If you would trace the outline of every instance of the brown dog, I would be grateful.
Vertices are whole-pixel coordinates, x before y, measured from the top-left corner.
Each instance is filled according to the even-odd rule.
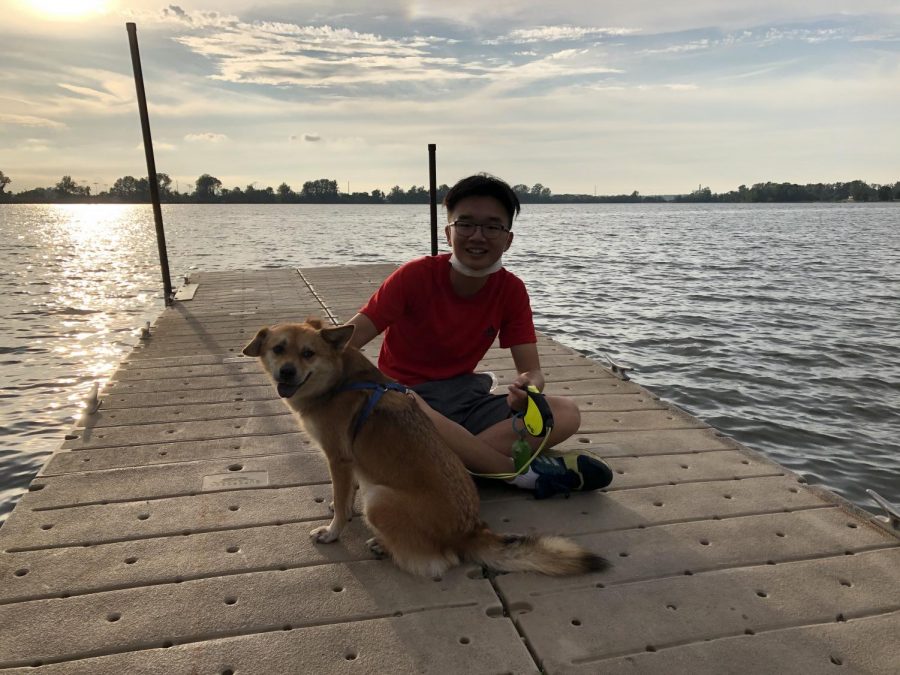
[[[398,566],[415,574],[436,576],[465,559],[499,571],[535,571],[551,575],[575,574],[605,568],[606,560],[561,537],[494,534],[479,518],[479,496],[461,460],[448,447],[412,396],[388,389],[365,416],[373,389],[346,389],[359,383],[383,384],[392,382],[355,348],[346,346],[355,327],[322,328],[321,321],[312,319],[303,324],[285,324],[262,328],[242,353],[259,358],[274,381],[279,395],[298,413],[307,431],[319,443],[328,461],[334,494],[332,522],[309,533],[318,543],[334,542],[352,515],[355,482],[359,484],[365,517],[377,537],[368,542],[376,553],[387,552]]]

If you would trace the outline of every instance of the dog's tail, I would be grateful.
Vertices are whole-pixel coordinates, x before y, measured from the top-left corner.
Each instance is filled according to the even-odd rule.
[[[609,562],[604,558],[589,551],[570,539],[558,536],[498,534],[483,526],[472,538],[463,554],[466,559],[483,565],[494,570],[506,572],[529,571],[555,576],[575,575],[595,571],[601,571],[609,567]]]

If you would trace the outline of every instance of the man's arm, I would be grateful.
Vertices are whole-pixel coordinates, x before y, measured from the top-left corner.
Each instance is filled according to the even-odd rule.
[[[379,333],[375,325],[365,314],[358,313],[344,324],[356,326],[354,332],[348,344],[353,347],[360,349],[378,335]]]

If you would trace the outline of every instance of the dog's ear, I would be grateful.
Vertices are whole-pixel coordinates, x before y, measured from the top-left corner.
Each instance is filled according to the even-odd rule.
[[[260,355],[262,344],[268,335],[269,331],[268,327],[262,327],[252,341],[243,348],[242,353],[247,356],[256,357]]]
[[[349,324],[333,328],[326,328],[319,331],[322,338],[337,351],[343,350],[352,336],[355,329],[355,325]]]

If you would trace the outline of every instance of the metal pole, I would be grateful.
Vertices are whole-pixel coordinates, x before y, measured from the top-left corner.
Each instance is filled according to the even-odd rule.
[[[437,193],[436,182],[436,164],[435,160],[436,152],[436,144],[428,144],[429,160],[430,200],[431,234],[431,255],[436,256],[438,252],[437,245],[437,204],[436,197]]]
[[[157,239],[164,290],[165,306],[171,306],[174,298],[169,269],[162,215],[161,211],[158,180],[155,164],[141,64],[136,31],[136,24],[132,22],[127,22],[126,27],[128,34],[141,121],[149,184],[154,217],[156,227]]]

